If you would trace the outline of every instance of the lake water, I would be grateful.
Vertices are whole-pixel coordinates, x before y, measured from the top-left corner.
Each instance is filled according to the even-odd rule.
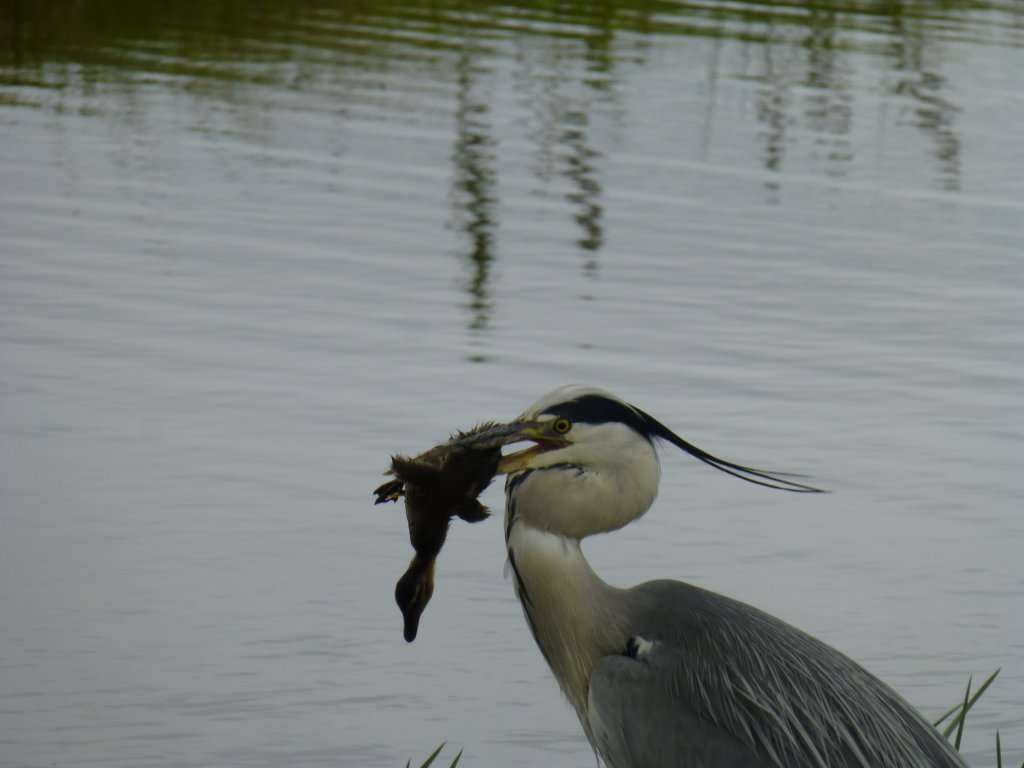
[[[664,452],[660,501],[643,521],[586,546],[598,572],[620,586],[655,577],[679,577],[758,605],[842,648],[934,718],[961,699],[967,680],[1003,670],[970,717],[963,750],[974,765],[993,765],[996,729],[1012,766],[1024,758],[1024,256],[1024,11],[1018,2],[481,4],[83,0],[0,1],[0,764],[7,766],[402,766],[446,740],[465,766],[551,765],[590,768],[596,761],[533,643],[504,574],[501,523],[454,524],[417,641],[406,645],[391,592],[410,555],[401,508],[371,504],[391,451],[415,452],[480,419],[510,418],[555,385],[580,380],[615,390],[707,450],[738,462],[807,473],[835,493],[807,498],[744,485],[678,453]],[[498,485],[484,499],[500,511]]]

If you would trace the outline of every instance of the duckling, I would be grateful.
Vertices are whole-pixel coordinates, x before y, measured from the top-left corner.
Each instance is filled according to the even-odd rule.
[[[460,433],[449,441],[412,458],[400,455],[393,455],[389,473],[397,478],[377,487],[375,505],[404,497],[410,542],[416,551],[406,571],[396,584],[395,598],[404,618],[404,639],[411,643],[417,635],[420,618],[433,593],[436,560],[445,542],[451,518],[458,517],[470,523],[480,522],[489,516],[489,510],[476,498],[490,483],[497,472],[501,456],[500,437],[491,438],[494,433],[493,425],[486,424],[468,432]]]

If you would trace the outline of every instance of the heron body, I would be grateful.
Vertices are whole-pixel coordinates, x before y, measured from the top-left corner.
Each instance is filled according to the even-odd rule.
[[[610,768],[925,768],[966,766],[957,753],[919,713],[883,683],[835,649],[770,615],[732,599],[681,582],[657,580],[624,590],[607,584],[590,567],[580,547],[585,536],[613,531],[643,515],[656,499],[660,470],[654,440],[668,441],[710,465],[754,483],[803,493],[818,489],[719,459],[686,442],[648,415],[606,391],[573,385],[546,395],[522,415],[520,438],[534,441],[534,447],[503,458],[500,471],[508,471],[505,534],[515,590],[533,636],[564,693],[576,711],[591,745]]]

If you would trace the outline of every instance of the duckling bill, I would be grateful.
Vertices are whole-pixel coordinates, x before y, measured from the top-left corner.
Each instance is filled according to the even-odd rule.
[[[404,497],[410,542],[415,551],[407,570],[396,584],[395,599],[404,617],[404,639],[411,643],[416,637],[420,618],[433,593],[435,564],[446,538],[450,520],[456,516],[470,523],[476,523],[486,518],[490,511],[476,498],[490,483],[497,472],[501,458],[501,445],[508,441],[511,430],[486,423],[412,458],[399,455],[393,456],[389,473],[396,478],[375,489],[376,505]]]

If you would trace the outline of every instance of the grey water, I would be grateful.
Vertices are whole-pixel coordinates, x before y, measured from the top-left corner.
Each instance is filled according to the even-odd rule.
[[[973,765],[994,765],[997,729],[1010,765],[1024,760],[1024,229],[1024,12],[1018,2],[628,3],[212,2],[0,0],[0,766],[398,766],[423,760],[441,742],[467,766],[594,766],[594,757],[533,643],[505,577],[501,522],[454,523],[417,641],[406,645],[391,590],[411,555],[401,508],[371,504],[391,452],[415,452],[483,419],[511,418],[552,387],[577,380],[613,389],[705,449],[738,462],[809,475],[833,493],[809,498],[752,487],[666,449],[661,494],[650,514],[627,529],[585,544],[598,573],[619,586],[659,577],[681,578],[758,605],[840,648],[892,685],[932,719],[960,701],[967,682],[1003,668],[968,720],[963,750]],[[483,498],[500,514],[498,483]]]

